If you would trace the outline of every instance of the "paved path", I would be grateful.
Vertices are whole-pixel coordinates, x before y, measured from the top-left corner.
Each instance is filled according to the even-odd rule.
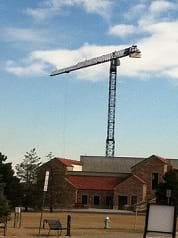
[[[76,236],[71,236],[71,238],[143,238],[143,233],[135,233],[121,232],[109,233],[108,231],[108,234],[100,235],[102,234],[96,235],[92,235]],[[160,236],[162,235],[156,235],[154,236],[150,236],[147,238],[164,238],[169,236],[164,235]],[[54,236],[36,236],[34,237],[45,238],[53,238],[57,236],[52,235]],[[6,236],[6,238],[17,238],[17,236]],[[60,236],[60,238],[66,238],[66,236]],[[176,233],[176,238],[178,238],[178,233]],[[0,236],[0,238],[4,238],[4,236]],[[31,238],[33,237],[35,236],[31,236]],[[30,237],[29,235],[28,237]],[[24,238],[26,238],[25,236]]]
[[[92,235],[76,236],[71,236],[71,238],[143,238],[143,234],[141,233],[131,233],[121,232],[118,232],[114,233],[110,234],[112,233],[110,233],[102,235],[101,234],[97,235]],[[34,237],[45,238],[53,238],[57,236],[52,235],[54,236],[36,236]],[[6,236],[6,238],[17,238],[17,236]],[[61,238],[65,238],[68,236],[58,236]],[[4,238],[4,236],[0,236],[0,238]],[[29,238],[30,238],[30,236],[28,236]],[[24,238],[26,238],[25,236]],[[31,237],[32,238],[32,235]]]

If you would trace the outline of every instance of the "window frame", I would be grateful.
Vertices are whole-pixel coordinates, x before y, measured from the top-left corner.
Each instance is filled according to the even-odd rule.
[[[152,192],[153,191],[155,191],[159,183],[159,173],[157,172],[152,172],[151,183]],[[154,178],[156,175],[156,179]]]
[[[88,202],[89,198],[88,200],[89,196],[86,194],[82,194],[82,203],[83,205],[87,205],[88,203]],[[86,202],[83,201],[85,201],[86,198]],[[85,199],[84,198],[85,196]]]
[[[93,198],[93,202],[94,206],[99,206],[100,204],[100,196],[98,195],[94,195]],[[96,200],[96,199],[98,199],[97,203]]]

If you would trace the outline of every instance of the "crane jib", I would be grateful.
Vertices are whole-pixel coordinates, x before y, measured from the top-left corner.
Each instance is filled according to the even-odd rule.
[[[123,50],[117,51],[107,54],[104,55],[99,57],[94,58],[80,62],[72,66],[57,70],[51,73],[51,76],[54,76],[59,74],[68,73],[72,71],[73,71],[87,67],[103,63],[110,61],[113,59],[120,58],[127,56],[129,56],[134,53],[139,53],[139,49],[138,51],[137,46],[134,46],[127,48]]]

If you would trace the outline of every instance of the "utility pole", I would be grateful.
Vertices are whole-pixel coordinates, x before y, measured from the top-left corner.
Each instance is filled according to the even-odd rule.
[[[72,71],[78,70],[84,68],[95,65],[107,62],[110,62],[109,86],[108,108],[108,115],[107,128],[106,149],[106,157],[114,157],[115,147],[115,141],[114,137],[115,127],[115,117],[116,95],[116,88],[117,72],[117,68],[120,64],[120,60],[118,59],[128,56],[134,58],[140,58],[141,56],[141,51],[136,47],[138,46],[134,45],[130,47],[122,50],[113,52],[105,55],[94,58],[80,62],[72,66],[60,69],[53,72],[52,72],[50,76],[55,76],[60,74],[69,73]]]

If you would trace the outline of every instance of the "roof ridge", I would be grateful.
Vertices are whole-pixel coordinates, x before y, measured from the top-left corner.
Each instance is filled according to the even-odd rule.
[[[169,163],[168,159],[158,156],[154,154],[152,154],[152,155],[139,162],[131,167],[132,168],[133,168],[139,165],[140,164],[142,164],[149,159],[154,158],[156,158],[163,162],[163,163],[168,164]]]
[[[72,164],[77,165],[82,165],[82,163],[78,160],[73,160],[64,158],[56,157],[54,158],[58,160],[66,166],[72,166]]]

